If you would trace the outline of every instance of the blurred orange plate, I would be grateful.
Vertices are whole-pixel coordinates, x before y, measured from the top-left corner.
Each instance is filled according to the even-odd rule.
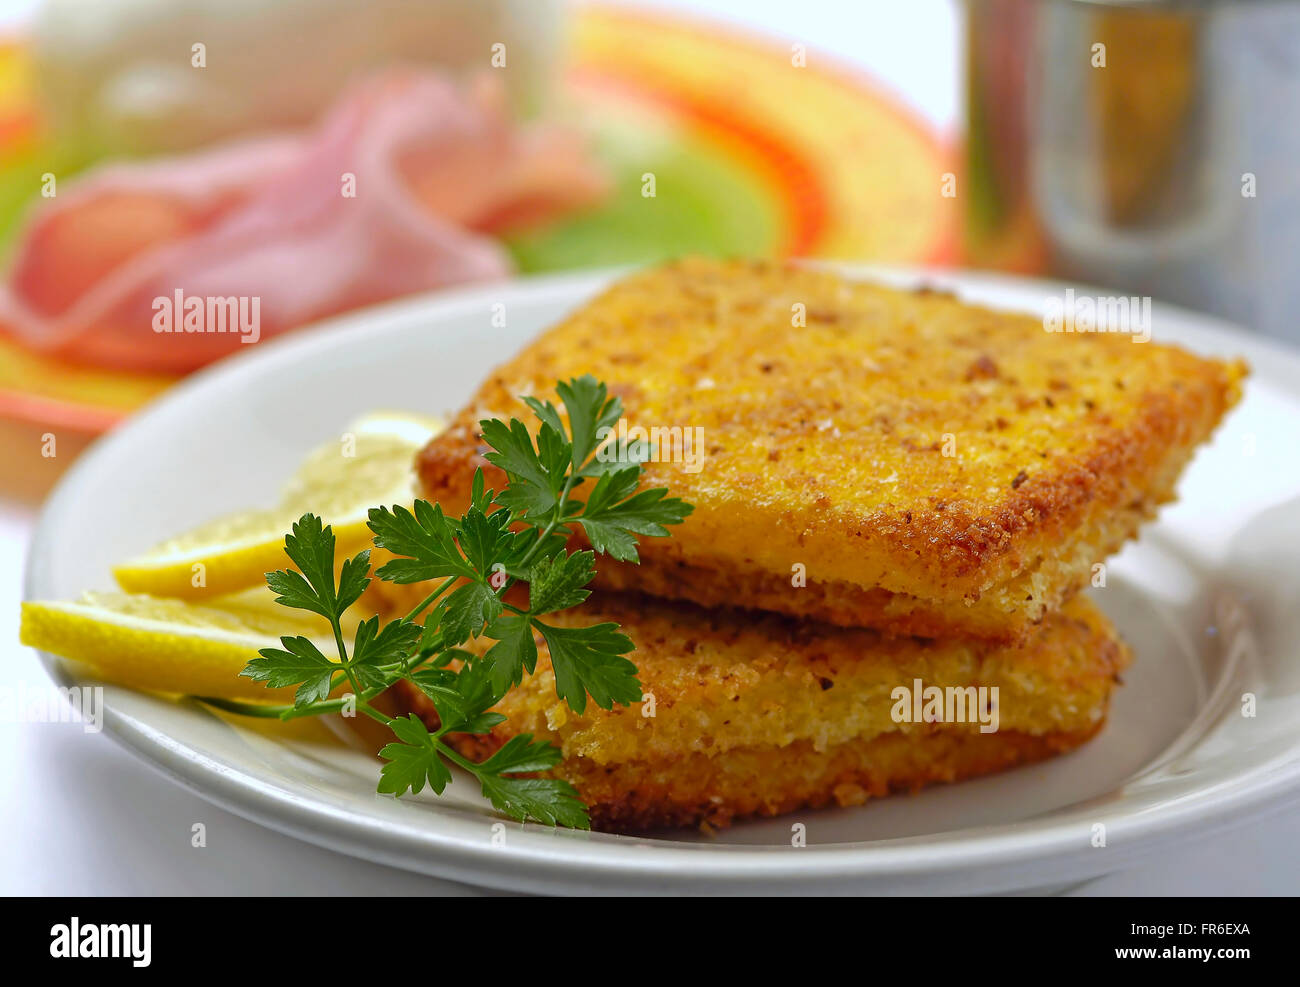
[[[104,431],[155,397],[178,379],[171,376],[130,373],[69,364],[33,352],[10,340],[0,337],[0,417],[93,434]]]
[[[681,141],[709,145],[737,171],[757,180],[776,204],[782,226],[774,246],[782,255],[899,263],[951,264],[956,256],[957,204],[940,194],[944,172],[954,170],[954,153],[925,122],[862,71],[812,52],[797,66],[791,49],[777,41],[726,25],[640,12],[595,7],[585,9],[576,21],[570,85],[584,102],[616,101],[629,111],[650,105],[676,123]]]

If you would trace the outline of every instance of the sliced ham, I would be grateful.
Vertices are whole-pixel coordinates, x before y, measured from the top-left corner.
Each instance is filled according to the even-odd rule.
[[[504,277],[512,268],[505,252],[489,234],[590,203],[603,192],[603,182],[573,137],[552,129],[514,127],[490,86],[462,87],[426,73],[398,70],[356,84],[311,135],[250,141],[165,160],[103,167],[70,184],[36,213],[16,253],[8,284],[0,292],[0,325],[36,348],[80,361],[128,368],[185,371],[237,349],[253,333],[158,332],[159,299],[258,298],[259,338],[373,302],[452,284]]]

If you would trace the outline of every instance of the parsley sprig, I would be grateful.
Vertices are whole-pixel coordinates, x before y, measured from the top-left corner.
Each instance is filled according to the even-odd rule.
[[[588,829],[588,813],[574,789],[564,780],[534,777],[559,763],[560,749],[528,734],[516,735],[484,761],[472,762],[448,743],[448,734],[486,734],[506,719],[492,709],[538,662],[536,635],[544,639],[552,661],[557,695],[580,714],[591,700],[604,709],[639,701],[643,693],[630,655],[635,645],[613,622],[573,627],[548,620],[548,615],[579,606],[588,598],[597,553],[637,562],[637,536],[663,537],[693,509],[661,488],[637,492],[645,449],[604,439],[623,414],[621,401],[589,374],[556,385],[563,411],[549,400],[523,399],[539,420],[535,435],[518,419],[480,421],[488,461],[505,472],[509,483],[499,492],[487,489],[483,471],[475,470],[468,508],[458,518],[421,499],[412,506],[373,507],[368,522],[374,545],[395,556],[374,573],[380,580],[400,584],[431,582],[433,590],[405,616],[385,622],[375,615],[358,624],[349,649],[341,621],[372,580],[369,549],[336,564],[334,533],[317,515],[303,515],[285,538],[285,552],[295,568],[266,574],[278,604],[319,614],[331,627],[337,655],[327,657],[307,636],[282,636],[279,648],[263,648],[241,673],[272,688],[297,687],[292,706],[266,706],[207,700],[226,709],[285,719],[336,712],[349,705],[390,728],[395,738],[383,747],[379,792],[396,794],[445,791],[454,765],[474,775],[489,802],[511,818]],[[431,732],[415,714],[391,718],[371,704],[380,693],[405,679],[427,696],[439,714],[439,727]],[[518,583],[527,584],[527,606],[509,602],[505,593]],[[594,550],[569,551],[569,539],[580,530]],[[464,646],[481,637],[493,642],[481,656]],[[331,698],[344,685],[349,694]]]

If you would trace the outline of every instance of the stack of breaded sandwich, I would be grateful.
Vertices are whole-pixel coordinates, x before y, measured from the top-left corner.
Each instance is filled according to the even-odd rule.
[[[1071,750],[1098,734],[1130,653],[1095,603],[1082,594],[1106,559],[1171,497],[1183,467],[1238,397],[1245,368],[1120,333],[1049,333],[1040,318],[990,311],[933,291],[900,291],[793,264],[689,260],[626,277],[496,370],[447,429],[417,459],[425,497],[460,512],[476,467],[499,489],[506,477],[482,459],[481,418],[530,418],[521,395],[551,397],[555,381],[591,373],[622,398],[628,423],[661,440],[642,480],[695,505],[670,538],[642,539],[639,566],[598,557],[597,592],[572,616],[575,624],[616,620],[632,640],[645,696],[640,704],[575,713],[557,697],[543,639],[537,671],[497,706],[508,719],[491,735],[458,739],[463,751],[478,758],[525,731],[561,746],[564,759],[553,772],[576,786],[598,829],[622,831],[697,825],[826,805],[853,805],[890,792],[977,776]],[[431,722],[437,714],[412,688],[398,700]]]

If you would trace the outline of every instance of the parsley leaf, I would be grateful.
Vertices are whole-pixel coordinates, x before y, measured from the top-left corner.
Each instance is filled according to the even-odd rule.
[[[456,533],[451,521],[444,515],[440,506],[417,499],[413,512],[401,506],[372,508],[368,515],[368,526],[373,533],[375,545],[399,557],[382,565],[376,574],[383,580],[403,584],[453,576],[474,579],[477,571],[464,559],[456,542]]]
[[[384,687],[388,682],[388,678],[378,666],[402,662],[409,656],[419,641],[423,631],[421,625],[407,621],[391,621],[380,628],[378,615],[360,622],[355,633],[352,659],[349,666],[362,685],[369,687]]]
[[[491,670],[493,688],[501,695],[520,683],[525,670],[531,675],[535,669],[538,654],[532,625],[526,616],[504,615],[487,628],[486,636],[498,640],[484,655],[483,661]]]
[[[507,510],[498,510],[488,515],[476,506],[472,506],[455,526],[458,545],[466,560],[476,573],[491,572],[494,563],[504,562],[517,554],[518,550],[515,543],[520,540],[509,528],[513,515]]]
[[[250,660],[239,674],[264,683],[271,688],[281,688],[300,683],[295,695],[295,706],[299,707],[328,697],[331,690],[332,676],[343,666],[329,660],[310,639],[302,636],[281,636],[282,649],[268,648],[259,649],[259,658]]]
[[[640,466],[634,466],[602,474],[588,497],[584,510],[574,521],[581,524],[594,550],[622,561],[639,562],[634,535],[660,537],[669,535],[666,525],[679,524],[694,509],[679,498],[668,498],[666,489],[660,488],[636,492],[640,474]]]
[[[553,403],[548,400],[545,401],[532,396],[522,396],[522,399],[542,423],[549,425],[556,431],[563,434],[565,430],[559,411]]]
[[[389,720],[389,725],[400,742],[388,743],[378,754],[389,762],[383,766],[377,792],[400,795],[407,791],[418,794],[427,784],[439,796],[451,780],[451,773],[440,755],[438,746],[422,722],[413,714]]]
[[[590,596],[590,590],[583,589],[595,575],[593,551],[582,551],[566,554],[562,552],[557,555],[543,558],[533,565],[529,580],[530,595],[529,612],[535,616],[566,609],[579,605]]]
[[[280,570],[266,574],[267,584],[278,594],[275,602],[292,608],[308,610],[334,621],[359,598],[369,582],[369,550],[364,551],[343,563],[337,588],[334,577],[335,538],[331,526],[323,526],[320,517],[306,513],[292,527],[292,532],[285,537],[285,553],[300,571]]]
[[[614,437],[598,449],[595,456],[584,466],[579,475],[585,479],[599,479],[602,475],[632,467],[640,471],[641,464],[649,461],[652,451],[648,441],[641,439],[625,439]]]
[[[502,613],[503,607],[500,597],[487,585],[476,582],[464,584],[449,595],[442,610],[439,628],[442,647],[455,647],[481,634],[485,625],[493,621]]]
[[[506,472],[511,483],[496,497],[499,503],[520,514],[535,516],[546,515],[558,505],[560,492],[564,483],[564,466],[570,456],[570,447],[559,432],[544,423],[539,431],[538,448],[534,448],[533,439],[522,422],[512,419],[509,425],[490,419],[480,422],[483,440],[494,450],[485,454],[486,460]]]
[[[481,661],[473,661],[463,666],[459,673],[444,669],[427,669],[418,671],[412,675],[412,680],[433,703],[438,712],[440,724],[439,734],[449,732],[484,734],[506,719],[501,714],[488,712],[505,692],[494,690],[490,672]]]
[[[339,616],[353,605],[361,596],[371,581],[369,576],[370,562],[370,550],[367,549],[344,561],[340,568],[337,590],[335,596],[335,605]]]
[[[531,818],[547,825],[559,825],[583,830],[590,829],[590,820],[585,806],[572,786],[564,780],[541,778],[514,778],[484,773],[479,776],[482,793],[499,811],[519,820]]]
[[[558,748],[544,741],[534,741],[531,735],[521,734],[513,737],[487,760],[480,763],[479,767],[483,770],[494,774],[513,773],[529,773],[543,771],[553,767],[561,761],[561,753]]]
[[[568,414],[572,438],[572,453],[571,464],[575,471],[581,470],[602,439],[601,431],[614,426],[622,415],[622,401],[616,397],[607,399],[607,386],[589,374],[557,384],[556,390]]]
[[[539,630],[547,643],[555,676],[556,692],[577,713],[585,712],[587,694],[602,708],[611,709],[615,702],[626,705],[643,698],[635,664],[621,656],[634,650],[633,642],[618,631],[619,625],[609,622],[579,628],[559,627],[532,620],[533,626]]]

